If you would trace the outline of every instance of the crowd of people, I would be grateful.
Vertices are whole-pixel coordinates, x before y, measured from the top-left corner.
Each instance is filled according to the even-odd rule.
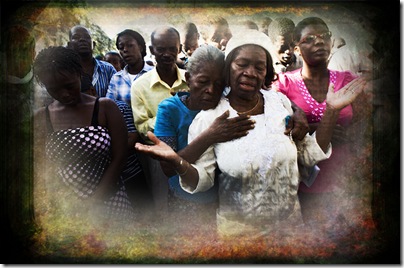
[[[34,59],[33,71],[38,83],[44,87],[53,100],[35,112],[35,167],[46,174],[49,192],[57,188],[55,207],[72,216],[89,217],[94,221],[141,221],[146,213],[158,221],[173,215],[201,224],[207,220],[215,224],[220,237],[246,236],[251,237],[267,235],[280,229],[331,224],[344,217],[344,211],[338,206],[339,191],[347,187],[341,171],[355,157],[349,150],[353,141],[348,132],[356,117],[355,103],[367,86],[366,78],[349,70],[335,70],[328,67],[333,44],[332,33],[321,18],[309,16],[296,24],[289,18],[268,19],[261,25],[245,20],[243,31],[232,33],[225,18],[217,18],[211,22],[212,34],[204,37],[205,43],[199,42],[202,36],[194,23],[187,23],[183,34],[172,26],[159,26],[151,34],[148,49],[144,37],[135,30],[125,29],[116,35],[116,52],[110,51],[100,60],[93,53],[94,43],[89,29],[77,24],[70,29],[68,45],[43,48]],[[153,62],[146,60],[147,48],[152,56]]]

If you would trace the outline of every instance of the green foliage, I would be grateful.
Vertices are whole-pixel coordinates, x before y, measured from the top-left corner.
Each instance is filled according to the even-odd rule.
[[[44,47],[51,46],[67,45],[69,30],[76,25],[82,25],[88,28],[92,33],[92,37],[96,44],[93,55],[104,54],[109,50],[113,50],[115,46],[114,41],[110,39],[100,26],[95,24],[87,18],[85,9],[81,8],[72,8],[71,6],[61,5],[54,6],[49,6],[45,9],[43,11],[40,18],[35,23],[34,33],[37,43],[42,44]]]
[[[109,38],[106,34],[101,28],[101,27],[95,24],[91,24],[87,26],[87,27],[91,30],[93,39],[96,43],[95,47],[93,51],[93,55],[97,55],[100,54],[105,55],[105,53],[111,50],[115,50],[115,44],[113,40]]]

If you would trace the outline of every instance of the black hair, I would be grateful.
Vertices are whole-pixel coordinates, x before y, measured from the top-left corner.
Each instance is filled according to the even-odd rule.
[[[322,25],[326,27],[328,30],[328,26],[327,25],[321,18],[317,17],[308,17],[299,22],[294,29],[293,34],[293,41],[297,44],[300,40],[302,36],[301,35],[302,30],[308,26],[311,25]]]
[[[185,28],[185,36],[187,37],[195,35],[193,34],[198,34],[198,30],[196,25],[194,24],[196,23],[189,22],[187,23],[186,24],[184,28]]]
[[[118,52],[114,51],[109,51],[105,53],[105,56],[110,55],[115,55],[120,57],[121,58],[120,54]]]
[[[141,48],[142,49],[141,54],[143,58],[145,57],[147,53],[146,48],[146,44],[144,39],[141,34],[136,31],[129,29],[125,29],[125,30],[117,34],[116,41],[116,47],[119,51],[119,46],[118,41],[121,36],[126,36],[124,35],[130,36],[134,39],[135,39],[137,43]]]
[[[265,86],[269,87],[272,83],[278,79],[278,76],[275,71],[273,65],[273,61],[271,56],[269,52],[265,49],[262,49],[265,51],[267,62],[267,73],[265,77]],[[228,55],[225,60],[225,65],[224,69],[225,79],[226,86],[230,86],[230,66],[233,61],[238,54],[240,50],[243,46],[240,46],[231,51]],[[253,45],[255,44],[250,44]]]
[[[276,39],[278,35],[279,35],[283,36],[287,34],[292,34],[295,28],[295,26],[294,22],[290,18],[284,17],[279,17],[281,18],[277,18],[273,21],[271,23],[268,28],[268,35],[271,39],[273,43]]]
[[[223,39],[221,38],[226,38],[228,41],[232,36],[232,35],[228,22],[225,18],[221,17],[215,17],[209,21],[210,24],[215,26],[215,29],[213,35],[212,33],[211,41],[219,43]]]
[[[251,20],[247,20],[243,22],[243,25],[248,29],[259,30],[259,29],[258,25],[253,21]]]
[[[42,80],[45,76],[47,76],[65,71],[66,71],[80,75],[82,74],[82,68],[79,54],[75,50],[71,49],[61,46],[51,46],[40,51],[36,57],[33,66],[34,73],[35,77],[39,84],[43,85]]]
[[[77,29],[78,28],[85,29],[88,33],[90,36],[91,38],[91,31],[89,29],[82,25],[77,25],[73,27],[69,30],[69,40],[71,40],[73,35],[73,30]]]

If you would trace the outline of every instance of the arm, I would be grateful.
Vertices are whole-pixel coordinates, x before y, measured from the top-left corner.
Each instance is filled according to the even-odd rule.
[[[126,102],[122,101],[120,104],[122,108],[120,108],[120,109],[125,121],[128,133],[128,143],[127,145],[129,150],[132,150],[136,142],[140,141],[140,136],[136,129],[134,124],[133,113],[131,108]]]
[[[147,137],[147,132],[149,131],[153,131],[154,129],[155,122],[156,118],[155,116],[151,117],[149,117],[148,112],[146,108],[146,104],[142,97],[141,98],[140,88],[136,88],[140,90],[134,90],[135,86],[134,88],[135,82],[132,86],[131,91],[131,106],[133,113],[134,123],[137,130],[141,137],[146,141],[148,140]]]
[[[136,142],[135,149],[141,152],[145,153],[149,155],[153,158],[160,161],[164,161],[172,167],[182,178],[189,186],[195,189],[198,183],[199,179],[199,175],[197,171],[190,163],[185,160],[180,156],[169,146],[165,143],[159,140],[150,130],[147,134],[148,138],[155,144],[153,145],[147,145]]]
[[[334,128],[331,140],[332,144],[343,144],[349,141],[348,137],[347,136],[347,129],[339,124],[336,124]],[[315,122],[317,123],[313,123],[309,124],[309,129],[310,127],[309,133],[310,135],[314,133],[317,129],[319,125],[319,122]]]
[[[116,98],[117,88],[116,80],[117,76],[113,75],[115,76],[112,76],[111,81],[110,81],[106,95],[107,98],[114,99]]]
[[[366,81],[362,78],[358,78],[349,83],[337,92],[334,92],[334,84],[330,84],[326,98],[327,107],[323,117],[316,131],[316,137],[317,143],[325,153],[331,140],[334,129],[341,110],[342,109],[353,102],[356,98],[364,89],[366,85]]]
[[[118,188],[118,181],[127,160],[127,143],[128,139],[127,134],[127,130],[124,119],[116,104],[111,100],[107,98],[100,98],[100,113],[102,110],[106,120],[106,125],[109,131],[111,138],[111,161],[105,171],[94,195],[95,199],[102,199],[103,196],[113,194]]]
[[[274,82],[271,86],[273,89],[282,93],[289,99],[293,112],[292,117],[289,121],[285,131],[285,135],[289,135],[292,134],[292,138],[296,141],[303,140],[306,135],[310,130],[306,115],[304,111],[292,101],[290,100],[289,96],[289,92],[293,86],[294,82],[290,78],[288,75],[283,73],[278,76],[278,80]]]
[[[204,131],[189,144],[185,148],[181,150],[178,154],[189,162],[194,163],[208,148],[210,146],[216,143],[224,142],[239,138],[247,135],[249,130],[254,128],[255,121],[251,119],[249,115],[242,115],[232,118],[228,119],[229,113],[227,109],[223,114],[216,118],[214,122]]]
[[[215,120],[208,128],[199,135],[189,144],[177,153],[177,154],[190,163],[195,163],[206,150],[213,144],[232,140],[247,135],[249,130],[254,128],[254,121],[247,115],[243,115],[228,119],[229,111],[227,111],[215,119]],[[164,173],[168,176],[172,176],[176,174],[175,170],[172,165],[170,165],[165,162],[161,162]]]
[[[288,125],[285,130],[285,134],[288,135],[291,133],[294,140],[302,140],[309,131],[310,130],[306,115],[303,110],[299,107],[292,101],[290,101],[291,103],[292,109],[294,113],[293,114],[291,120],[289,120]]]

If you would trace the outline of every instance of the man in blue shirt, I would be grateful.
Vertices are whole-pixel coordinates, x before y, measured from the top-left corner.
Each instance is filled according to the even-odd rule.
[[[111,64],[107,62],[95,59],[93,55],[93,49],[96,43],[92,39],[90,30],[80,25],[76,25],[70,29],[69,34],[69,38],[68,47],[77,51],[81,58],[81,63],[84,73],[92,78],[92,84],[95,88],[99,97],[105,97],[107,92],[110,81],[112,77],[116,72],[115,68]]]

